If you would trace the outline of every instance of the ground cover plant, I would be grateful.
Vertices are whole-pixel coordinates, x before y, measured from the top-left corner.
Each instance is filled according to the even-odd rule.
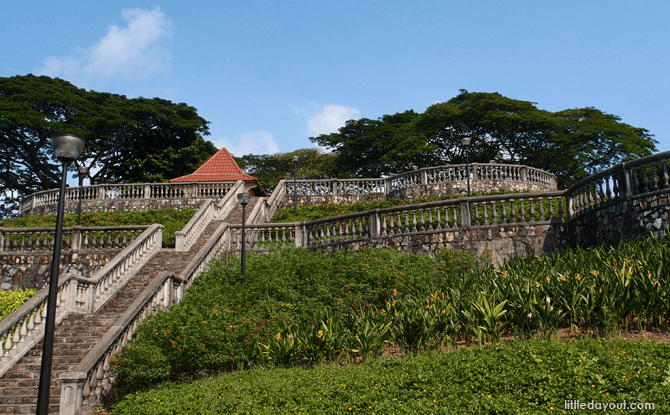
[[[0,291],[0,320],[5,318],[36,294],[38,290],[32,289],[25,289],[20,287],[19,289],[10,291]]]
[[[402,358],[375,359],[354,365],[326,365],[307,370],[300,368],[266,370],[258,368],[246,371],[224,374],[185,384],[165,384],[152,390],[130,394],[118,403],[113,411],[114,415],[161,414],[192,414],[233,413],[256,414],[290,413],[347,414],[351,413],[374,414],[438,413],[443,414],[535,414],[570,413],[565,401],[594,402],[596,412],[619,413],[622,403],[654,404],[654,412],[666,413],[670,407],[670,343],[596,339],[560,341],[523,340]],[[603,404],[613,409],[603,411]]]
[[[156,223],[164,224],[163,237],[163,247],[174,248],[175,244],[175,232],[182,229],[195,213],[195,209],[186,208],[181,210],[175,209],[161,209],[137,212],[130,211],[120,212],[101,212],[81,213],[81,225],[85,227],[96,226],[149,225]],[[0,220],[0,227],[10,228],[17,227],[56,227],[56,215],[36,215],[18,218]],[[67,227],[75,226],[77,222],[77,214],[65,214],[62,226]]]
[[[167,380],[188,377],[205,370],[227,371],[250,366],[316,366],[325,361],[356,361],[375,357],[392,346],[405,356],[448,348],[457,341],[479,344],[500,339],[503,335],[550,338],[562,327],[576,334],[608,332],[631,328],[668,329],[670,300],[667,269],[670,262],[670,236],[659,238],[649,236],[614,248],[576,249],[552,255],[515,259],[495,269],[472,253],[442,250],[433,258],[385,249],[331,255],[299,249],[289,249],[264,255],[249,255],[247,265],[247,284],[239,284],[239,258],[230,256],[214,264],[189,290],[184,300],[170,310],[153,316],[138,329],[138,340],[115,357],[113,366],[129,392]]]

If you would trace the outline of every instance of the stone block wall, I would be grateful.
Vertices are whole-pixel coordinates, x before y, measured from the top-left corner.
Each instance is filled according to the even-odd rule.
[[[13,253],[11,254],[0,254],[0,289],[5,290],[13,290],[19,287],[41,289],[45,287],[49,279],[53,255],[46,253]],[[121,251],[88,251],[76,253],[65,253],[61,255],[60,266],[60,275],[69,272],[79,276],[88,277],[92,273],[98,270]]]
[[[549,253],[561,249],[566,244],[560,235],[563,231],[563,224],[558,222],[539,222],[531,224],[526,224],[475,226],[470,228],[429,231],[425,232],[347,241],[329,245],[325,248],[329,251],[346,250],[357,252],[367,247],[372,248],[380,248],[391,247],[404,252],[420,254],[427,254],[434,257],[436,252],[443,248],[474,251],[479,255],[487,252],[495,263],[500,263],[518,256],[525,257],[531,255],[538,255],[544,252]],[[317,247],[312,249],[321,249]]]
[[[467,182],[463,181],[453,181],[455,182],[439,183],[415,186],[397,190],[390,193],[389,198],[406,198],[411,199],[450,194],[467,195]],[[525,192],[523,191],[536,192],[547,191],[547,187],[538,183],[526,182],[518,182],[491,180],[479,180],[471,182],[471,193],[479,192],[488,193],[506,191],[512,191]]]
[[[634,196],[628,199],[615,200],[577,216],[568,222],[563,241],[573,246],[578,244],[587,247],[603,245],[616,245],[621,240],[630,241],[639,236],[653,233],[660,236],[665,233],[670,223],[670,194],[666,189],[640,196]]]

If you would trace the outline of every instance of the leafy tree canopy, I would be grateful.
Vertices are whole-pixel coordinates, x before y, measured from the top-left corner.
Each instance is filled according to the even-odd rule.
[[[271,192],[281,179],[292,179],[294,167],[293,157],[298,156],[296,179],[325,179],[335,176],[336,169],[335,164],[336,156],[330,153],[324,154],[315,149],[301,149],[287,153],[280,153],[269,155],[255,155],[251,154],[240,157],[233,157],[239,166],[248,174],[257,178],[262,186],[268,191]],[[345,174],[342,178],[349,177]]]
[[[464,149],[460,143],[462,138],[469,137],[472,141],[469,150],[471,162],[491,162],[523,164],[540,168],[556,174],[560,187],[566,187],[590,174],[625,160],[650,154],[655,151],[657,142],[648,130],[623,123],[619,117],[589,107],[552,112],[536,108],[536,103],[511,99],[496,93],[471,93],[463,89],[457,96],[446,102],[430,106],[424,113],[418,114],[413,111],[384,116],[376,120],[350,120],[336,133],[309,138],[321,146],[332,149],[337,156],[336,165],[343,171],[362,176],[382,176],[423,167],[445,164],[465,163]]]
[[[33,192],[58,187],[60,179],[60,163],[53,157],[50,136],[57,133],[72,133],[86,140],[86,146],[80,160],[91,169],[91,184],[134,182],[159,182],[190,173],[217,151],[214,145],[202,137],[209,134],[209,122],[198,115],[195,108],[182,103],[177,104],[160,98],[143,98],[129,99],[124,96],[81,89],[64,80],[42,76],[27,75],[0,79],[0,161],[3,167],[0,171],[0,184],[5,192],[5,207],[0,206],[0,214],[7,215],[15,206],[15,201]],[[71,165],[73,171],[77,166]]]

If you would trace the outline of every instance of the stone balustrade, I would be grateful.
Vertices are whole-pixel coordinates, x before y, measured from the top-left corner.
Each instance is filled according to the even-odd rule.
[[[81,196],[83,212],[99,211],[145,210],[163,208],[183,208],[187,207],[196,208],[206,199],[218,199],[223,197],[235,186],[236,182],[181,182],[175,183],[108,184],[67,188],[65,197],[66,203],[65,212],[77,212],[78,200]],[[55,214],[58,200],[58,189],[35,192],[21,201],[19,208],[19,216],[42,214]]]
[[[117,256],[89,278],[75,277],[69,274],[60,279],[57,308],[56,324],[66,318],[70,312],[91,313],[99,310],[148,259],[161,248],[163,226],[155,223],[147,229]],[[0,377],[19,359],[43,338],[49,287],[45,287],[13,313],[0,322]]]
[[[69,415],[88,413],[107,395],[114,385],[115,377],[112,368],[112,357],[133,340],[139,323],[159,310],[163,310],[183,299],[184,289],[184,281],[166,271],[162,271],[154,278],[123,315],[116,322],[73,371],[65,372],[60,375],[61,383],[60,414]]]
[[[64,250],[73,252],[97,250],[116,250],[124,248],[134,241],[150,225],[131,225],[129,226],[95,227],[86,227],[76,226],[63,228],[62,246]],[[55,228],[51,227],[36,227],[32,228],[0,228],[0,253],[40,253],[52,251],[54,242]]]

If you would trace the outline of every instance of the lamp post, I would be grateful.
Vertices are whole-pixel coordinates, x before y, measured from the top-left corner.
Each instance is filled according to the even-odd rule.
[[[246,205],[250,202],[250,196],[247,192],[237,194],[238,201],[242,206],[242,218],[241,253],[241,269],[242,283],[245,283],[245,247],[245,209]]]
[[[461,145],[465,148],[466,152],[466,167],[467,187],[468,197],[471,197],[470,179],[469,164],[469,147],[471,140],[469,137],[463,137],[461,140]]]
[[[88,168],[82,164],[78,164],[78,169],[79,187],[78,194],[79,192],[78,205],[78,209],[77,226],[81,226],[81,208],[82,202],[83,186],[83,182],[84,178],[88,173]]]
[[[36,414],[41,415],[47,415],[48,413],[51,372],[55,326],[56,306],[58,291],[59,264],[60,260],[63,221],[65,200],[65,191],[67,179],[67,168],[72,161],[77,159],[83,150],[84,140],[72,135],[57,135],[52,137],[52,144],[55,157],[64,164],[58,201],[57,222],[55,232],[52,263],[50,276],[44,339],[38,390],[37,409]]]
[[[297,173],[297,163],[299,159],[300,158],[296,155],[294,156],[293,157],[294,166],[293,173],[293,184],[294,206],[294,216],[298,215],[297,214],[297,181],[296,177]]]

